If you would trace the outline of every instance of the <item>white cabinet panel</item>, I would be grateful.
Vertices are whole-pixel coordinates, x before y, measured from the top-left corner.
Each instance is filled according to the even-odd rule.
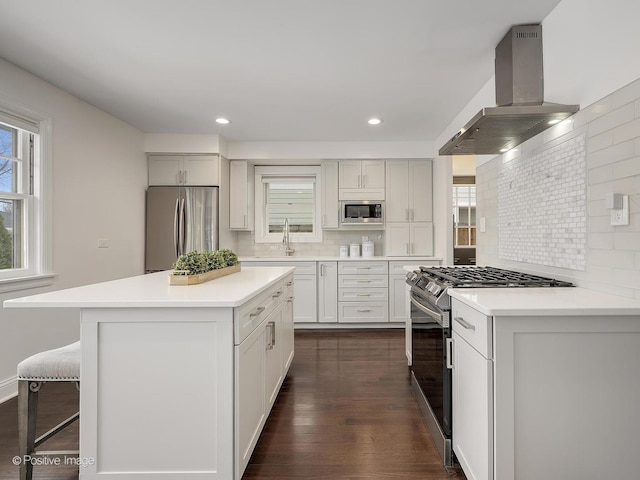
[[[295,275],[295,279],[294,288],[295,292],[294,309],[294,321],[297,323],[314,323],[318,321],[317,306],[317,279],[316,275]]]
[[[160,155],[150,155],[148,158],[148,181],[150,186],[165,185],[208,186],[216,186],[220,185],[220,161],[219,156],[215,155],[200,156],[196,155],[182,156]]]
[[[493,430],[492,361],[488,360],[479,353],[454,330],[453,335],[453,349],[452,396],[453,409],[452,414],[453,428],[452,435],[453,449],[466,475],[468,480],[488,480],[493,479]]]
[[[408,299],[406,279],[405,275],[390,275],[389,280],[390,285],[389,300],[389,317],[391,322],[401,322],[406,323],[410,313],[408,309]]]
[[[338,319],[338,275],[337,262],[319,262],[318,291],[318,321],[321,323],[336,323]]]
[[[339,160],[339,200],[384,200],[385,194],[385,160]]]
[[[253,230],[254,226],[254,167],[246,161],[234,160],[230,162],[230,199],[229,228],[233,230]]]
[[[244,472],[260,434],[266,418],[266,386],[265,382],[266,374],[265,352],[266,344],[266,328],[262,327],[255,329],[235,350],[236,379],[235,384],[235,408],[236,416],[235,435],[236,471]]]
[[[339,323],[384,323],[388,321],[388,302],[339,302]]]
[[[432,160],[387,160],[386,165],[386,222],[431,222],[433,217],[432,196]]]
[[[338,161],[323,161],[321,164],[322,195],[321,200],[321,225],[323,229],[337,229],[339,226],[339,218],[340,210],[338,198]]]
[[[266,319],[264,327],[266,339],[265,346],[265,382],[266,404],[267,416],[270,411],[274,403],[283,379],[283,353],[282,346],[283,334],[282,334],[284,306],[282,302],[277,309]]]
[[[429,256],[433,255],[433,223],[429,222],[404,222],[400,223],[387,223],[385,230],[385,245],[386,255],[391,256]]]

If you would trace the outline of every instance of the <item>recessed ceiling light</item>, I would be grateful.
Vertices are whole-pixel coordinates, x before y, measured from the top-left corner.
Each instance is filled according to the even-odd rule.
[[[231,121],[225,118],[221,117],[220,118],[216,118],[216,123],[224,125],[232,123],[231,122]]]
[[[383,120],[379,118],[375,118],[375,117],[368,120],[368,124],[373,125],[378,125],[384,122],[383,121]]]

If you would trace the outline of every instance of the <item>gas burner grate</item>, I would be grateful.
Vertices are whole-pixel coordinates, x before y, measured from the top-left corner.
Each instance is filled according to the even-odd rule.
[[[437,279],[454,287],[472,287],[476,288],[491,287],[556,287],[573,286],[571,283],[525,273],[501,269],[493,267],[468,266],[466,267],[420,267],[420,271],[427,276]]]

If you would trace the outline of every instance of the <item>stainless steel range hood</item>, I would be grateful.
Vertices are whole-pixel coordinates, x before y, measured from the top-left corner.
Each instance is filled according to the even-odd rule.
[[[580,105],[566,105],[544,102],[544,90],[541,25],[521,25],[512,27],[496,48],[495,63],[496,101],[498,106],[484,108],[477,114],[438,151],[440,155],[499,154],[511,149],[577,112]]]

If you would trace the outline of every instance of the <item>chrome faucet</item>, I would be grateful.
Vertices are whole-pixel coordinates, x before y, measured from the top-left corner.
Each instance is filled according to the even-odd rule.
[[[290,247],[289,228],[289,222],[288,218],[285,218],[283,230],[283,240],[282,242],[285,246],[285,256],[290,256],[296,251]]]

